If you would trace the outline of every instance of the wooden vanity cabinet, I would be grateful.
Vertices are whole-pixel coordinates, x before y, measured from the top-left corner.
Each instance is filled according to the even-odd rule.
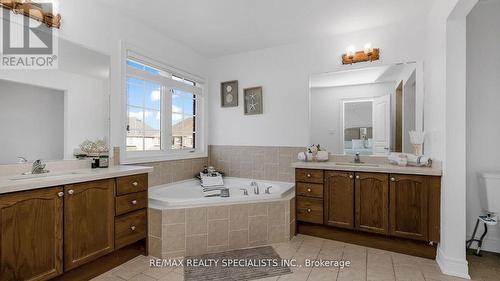
[[[302,169],[297,168],[296,173],[296,213],[298,233],[326,238],[429,258],[435,258],[436,249],[431,242],[439,242],[440,236],[440,176],[393,174],[368,172]],[[322,217],[319,215],[323,207]]]
[[[92,181],[66,185],[62,187],[51,187],[5,194],[0,194],[0,281],[23,280],[37,281],[48,280],[55,278],[59,280],[73,280],[76,275],[79,280],[88,280],[116,266],[119,259],[124,261],[134,253],[147,255],[146,241],[147,233],[147,196],[148,178],[146,173],[130,176]],[[126,258],[118,257],[119,248],[124,248],[122,252]],[[100,264],[100,258],[108,261]]]
[[[102,180],[69,185],[65,186],[64,190],[65,194],[64,205],[64,262],[65,270],[70,270],[113,251],[114,247],[114,227],[115,205],[115,179]]]
[[[439,183],[439,177],[435,177],[412,175],[390,175],[390,234],[394,236],[426,241],[439,241],[439,203],[440,197],[439,188],[435,185]]]
[[[47,280],[59,275],[63,272],[63,237],[63,187],[58,187],[0,195],[0,280]]]
[[[376,233],[387,234],[389,233],[389,207],[388,203],[389,187],[388,180],[389,176],[387,174],[371,173],[365,173],[357,172],[355,176],[355,228],[358,230]]]
[[[349,229],[354,229],[354,172],[330,171],[325,171],[325,181],[324,204],[324,221],[325,225],[334,226]]]

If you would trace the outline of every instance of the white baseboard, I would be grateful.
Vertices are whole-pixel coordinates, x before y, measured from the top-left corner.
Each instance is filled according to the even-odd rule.
[[[491,252],[500,253],[500,239],[496,238],[488,237],[488,234],[483,241],[482,250]],[[477,249],[477,242],[474,242],[471,248],[473,249]],[[469,239],[472,237],[469,234],[467,239]],[[480,237],[478,233],[476,237],[477,238],[479,238]]]
[[[438,247],[436,260],[442,272],[445,274],[454,276],[467,279],[471,279],[468,273],[468,264],[467,260],[454,259],[444,255],[440,247]]]

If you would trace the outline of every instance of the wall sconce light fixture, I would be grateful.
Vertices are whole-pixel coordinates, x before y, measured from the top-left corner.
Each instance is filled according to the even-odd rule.
[[[60,14],[53,14],[53,11],[48,8],[53,6],[46,5],[45,2],[41,3],[32,2],[31,0],[0,0],[0,7],[11,10],[17,14],[21,14],[25,16],[44,23],[50,28],[60,28],[61,20]]]
[[[364,47],[363,51],[355,51],[355,47],[353,46],[349,46],[346,53],[342,55],[342,64],[344,65],[362,62],[373,61],[379,60],[379,58],[380,50],[377,48],[373,48],[371,44],[372,43],[368,43],[364,45]]]

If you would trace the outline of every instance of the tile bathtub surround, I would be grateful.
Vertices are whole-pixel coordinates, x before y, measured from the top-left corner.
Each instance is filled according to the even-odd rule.
[[[288,241],[294,234],[295,229],[294,198],[288,198],[284,200],[271,202],[255,203],[220,206],[165,210],[149,209],[149,245],[150,255],[160,258],[167,258],[193,255],[237,249]]]
[[[209,145],[209,164],[224,172],[226,176],[279,181],[294,182],[294,170],[291,166],[292,162],[296,162],[298,152],[306,151],[304,147],[279,147],[257,146],[239,146]]]
[[[204,167],[208,165],[208,157],[199,158],[180,160],[176,160],[159,162],[143,163],[138,165],[153,167],[154,171],[149,174],[149,186],[153,186],[171,183],[184,180],[191,179],[201,171],[202,171]]]

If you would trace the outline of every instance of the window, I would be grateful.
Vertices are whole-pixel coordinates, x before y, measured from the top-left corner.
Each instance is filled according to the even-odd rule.
[[[128,56],[126,63],[126,76],[125,80],[126,88],[126,132],[125,151],[130,158],[139,157],[145,157],[152,154],[156,156],[180,155],[198,151],[202,144],[200,136],[201,119],[202,91],[199,83],[188,77],[173,73],[154,64],[148,63],[136,57]]]

